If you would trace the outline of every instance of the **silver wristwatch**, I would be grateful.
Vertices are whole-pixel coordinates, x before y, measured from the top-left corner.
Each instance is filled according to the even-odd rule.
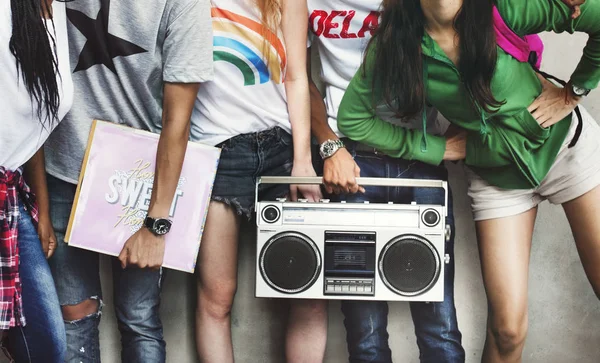
[[[321,144],[319,149],[320,155],[322,159],[326,159],[334,155],[340,148],[345,148],[344,143],[340,140],[334,140],[328,139],[330,140],[327,140]]]
[[[574,95],[578,97],[580,97],[587,96],[590,92],[590,90],[571,84],[571,90]]]

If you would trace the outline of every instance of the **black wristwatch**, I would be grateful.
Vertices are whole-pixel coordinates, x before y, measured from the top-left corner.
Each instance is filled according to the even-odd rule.
[[[144,227],[145,227],[156,236],[162,236],[167,234],[170,230],[172,225],[172,221],[168,219],[160,218],[154,218],[147,216],[144,221]]]

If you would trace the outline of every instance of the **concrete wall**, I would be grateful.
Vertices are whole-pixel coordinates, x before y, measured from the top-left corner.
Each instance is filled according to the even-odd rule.
[[[567,221],[561,208],[545,203],[541,206],[534,237],[530,275],[530,330],[524,355],[524,362],[564,363],[569,362],[590,363],[600,361],[600,306],[589,285],[579,261]],[[282,362],[283,341],[282,336],[285,309],[280,302],[253,299],[253,257],[255,252],[252,227],[246,226],[241,243],[239,290],[234,308],[232,323],[236,358],[239,363]],[[467,362],[476,362],[480,360],[484,338],[486,315],[486,302],[481,279],[475,235],[465,185],[460,168],[452,165],[451,185],[454,189],[457,231],[456,246],[457,265],[455,291],[459,322],[467,355]],[[168,361],[174,363],[196,362],[193,340],[194,293],[192,276],[170,271],[165,284],[162,312],[168,349]],[[587,37],[563,35],[544,35],[547,48],[544,59],[544,69],[566,80],[574,67]],[[418,353],[407,303],[395,303],[391,305],[389,320],[390,344],[393,350],[395,362],[418,362]],[[116,329],[108,264],[104,260],[103,277],[106,304],[101,329],[102,358],[104,362],[119,362],[119,335]],[[326,362],[333,363],[347,362],[345,334],[338,302],[330,302],[329,332]],[[584,103],[595,117],[600,121],[600,91],[595,91]]]

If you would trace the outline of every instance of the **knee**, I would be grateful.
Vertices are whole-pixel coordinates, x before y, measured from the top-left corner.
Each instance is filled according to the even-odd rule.
[[[63,318],[66,322],[76,322],[91,316],[97,315],[99,316],[101,308],[101,300],[91,298],[75,305],[65,305],[61,307]]]
[[[221,280],[213,283],[199,284],[198,289],[198,311],[205,313],[214,318],[221,319],[228,317],[230,315],[237,288],[237,282],[234,280]]]
[[[527,334],[527,317],[520,319],[515,319],[511,321],[506,321],[494,323],[490,328],[490,332],[493,337],[500,354],[511,354],[523,348]]]

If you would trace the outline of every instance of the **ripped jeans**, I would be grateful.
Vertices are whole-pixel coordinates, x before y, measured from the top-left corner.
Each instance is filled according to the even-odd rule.
[[[98,311],[75,321],[64,321],[67,339],[67,348],[66,363],[93,363],[100,362],[99,325],[102,307],[102,295],[99,270],[99,255],[94,252],[67,246],[64,242],[64,238],[77,186],[47,175],[51,216],[58,241],[58,247],[50,262],[61,306],[78,304],[90,299],[98,300]],[[146,270],[131,268],[123,270],[116,258],[111,258],[112,262],[114,305],[122,342],[121,359],[123,363],[163,363],[166,359],[166,345],[163,339],[163,331],[159,313],[162,271]]]
[[[26,319],[26,326],[9,328],[6,344],[9,354],[16,363],[63,363],[66,349],[64,328],[60,323],[62,318],[53,280],[39,239],[37,230],[29,213],[25,210],[23,203],[19,202],[18,241],[20,257],[19,269],[22,286],[23,313]]]

